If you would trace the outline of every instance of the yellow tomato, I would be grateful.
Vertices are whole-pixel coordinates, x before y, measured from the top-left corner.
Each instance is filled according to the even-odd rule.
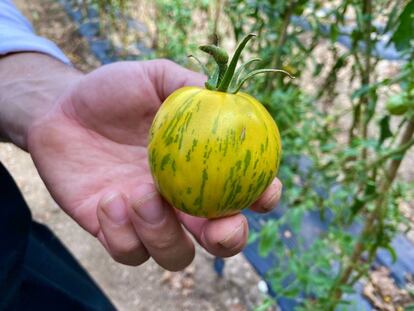
[[[232,94],[195,87],[185,87],[176,91],[168,97],[159,110],[151,127],[148,151],[151,171],[158,189],[165,199],[174,207],[192,215],[213,218],[233,214],[251,205],[263,192],[276,176],[281,156],[281,142],[278,129],[275,122],[264,107],[253,96],[240,92]]]

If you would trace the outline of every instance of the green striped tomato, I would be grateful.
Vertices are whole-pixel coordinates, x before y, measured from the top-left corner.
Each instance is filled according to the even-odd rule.
[[[251,205],[263,192],[276,176],[281,156],[281,141],[277,125],[264,107],[253,96],[240,92],[233,94],[196,87],[185,87],[176,91],[168,97],[159,110],[153,122],[150,132],[148,151],[150,168],[157,188],[164,198],[174,207],[192,215],[210,218],[215,218],[233,214]]]

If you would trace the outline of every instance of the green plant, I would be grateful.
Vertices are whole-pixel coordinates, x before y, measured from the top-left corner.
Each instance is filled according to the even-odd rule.
[[[123,0],[83,0],[83,7],[85,11],[87,6],[93,7],[98,11],[100,20],[100,31],[103,35],[107,31],[112,27],[118,34],[122,34],[125,30],[126,24],[124,17],[127,7],[127,2],[129,1]]]
[[[412,11],[413,1],[403,4],[398,2],[343,1],[333,10],[317,11],[325,7],[318,1],[248,1],[230,1],[228,8],[236,36],[250,26],[259,32],[273,35],[272,40],[263,40],[264,58],[271,63],[292,67],[292,58],[300,76],[309,62],[314,63],[314,77],[326,72],[325,79],[313,95],[304,93],[295,81],[269,81],[259,94],[279,124],[285,144],[285,159],[305,153],[312,161],[312,166],[305,176],[286,162],[282,163],[281,174],[285,187],[284,198],[290,208],[280,220],[269,222],[256,238],[260,238],[260,249],[263,255],[271,252],[280,259],[281,265],[274,268],[269,276],[277,295],[298,299],[301,303],[299,309],[314,310],[334,310],[338,304],[343,304],[343,294],[353,290],[353,285],[367,273],[378,249],[386,248],[395,256],[390,242],[404,220],[399,213],[398,202],[408,197],[408,192],[401,191],[403,183],[395,181],[401,161],[414,142],[413,133],[413,114],[407,110],[402,117],[398,117],[378,108],[378,93],[388,89],[391,85],[404,82],[407,95],[412,88],[413,64],[409,62],[398,76],[379,79],[375,76],[379,58],[373,54],[376,43],[390,31],[394,32],[393,41],[398,40],[400,46],[409,42],[409,31],[402,37],[401,29],[410,29],[408,19]],[[280,228],[289,225],[297,238],[304,214],[317,211],[323,219],[329,213],[329,228],[313,241],[297,241],[297,249],[290,250],[279,240]],[[345,69],[352,63],[349,79],[349,91],[350,107],[334,108],[314,105],[318,101],[334,101],[337,96],[338,73]],[[350,26],[346,17],[350,12],[356,15],[356,24],[350,34],[352,42],[350,50],[340,52],[335,42],[339,35],[340,27]],[[323,37],[331,39],[326,49],[332,59],[332,65],[323,65],[315,60],[312,53]],[[292,15],[300,15],[312,24],[313,34],[307,39],[299,29],[292,26]],[[342,119],[352,119],[348,131],[348,143],[338,143],[338,137],[345,130]],[[363,224],[358,237],[352,236],[347,228],[354,222]],[[380,18],[387,18],[384,29],[374,27],[374,22]],[[395,118],[402,118],[400,125],[394,130],[391,125]],[[321,31],[322,23],[329,27],[329,33]],[[411,46],[404,45],[405,53],[410,53]],[[298,39],[301,35],[307,41],[307,46]],[[253,93],[257,86],[253,81],[250,89]],[[292,275],[296,275],[286,288],[286,280],[292,279]],[[412,102],[409,94],[406,103]]]
[[[170,58],[188,66],[187,52],[194,53],[201,37],[210,43],[224,43],[230,47],[246,33],[257,33],[260,39],[246,47],[246,56],[259,55],[262,60],[249,63],[248,69],[259,67],[281,68],[298,77],[293,81],[281,75],[273,78],[263,77],[247,82],[243,87],[266,106],[278,124],[284,144],[284,152],[280,172],[285,191],[283,199],[289,207],[281,219],[268,222],[261,232],[253,235],[251,240],[259,239],[261,255],[272,253],[282,262],[269,275],[277,295],[294,298],[300,303],[299,310],[333,310],[338,307],[348,308],[344,294],[353,291],[353,285],[367,274],[379,248],[385,248],[395,257],[390,241],[402,228],[411,226],[399,212],[399,202],[413,200],[413,185],[398,178],[398,171],[404,158],[414,144],[414,109],[387,110],[383,105],[384,99],[399,93],[404,94],[403,106],[414,103],[414,48],[412,44],[414,0],[400,0],[327,1],[309,0],[284,1],[266,0],[188,1],[182,0],[156,0],[156,32],[154,43],[158,56]],[[291,228],[288,235],[298,237],[304,217],[310,213],[318,213],[328,224],[327,230],[310,240],[298,239],[296,250],[287,249],[280,238],[286,225]],[[376,44],[387,38],[391,34],[391,41],[407,61],[399,67],[396,74],[384,75],[381,70]],[[311,164],[305,172],[296,164],[304,154]],[[347,33],[351,45],[345,50],[336,41]],[[361,225],[357,237],[349,231],[355,222]],[[266,308],[270,302],[268,298],[261,308]]]
[[[153,46],[158,57],[167,57],[181,64],[188,65],[188,54],[193,54],[198,48],[200,34],[197,35],[198,27],[200,27],[200,22],[208,24],[209,9],[209,1],[205,0],[201,1],[179,0],[155,0],[155,29],[156,27],[154,42]]]
[[[282,265],[274,268],[270,275],[276,291],[279,295],[298,299],[300,293],[306,298],[299,298],[301,303],[300,310],[333,310],[340,304],[345,308],[344,294],[353,291],[353,285],[367,274],[379,248],[385,248],[395,255],[390,243],[402,224],[408,223],[400,216],[398,202],[407,199],[412,188],[407,189],[404,183],[396,180],[398,170],[405,155],[414,144],[414,113],[408,109],[401,111],[399,116],[377,106],[379,93],[398,83],[405,89],[405,104],[412,103],[413,76],[413,63],[409,61],[398,76],[379,79],[375,76],[379,59],[373,55],[375,45],[384,35],[386,31],[394,31],[393,40],[397,39],[401,42],[409,42],[409,34],[404,38],[399,32],[401,27],[407,28],[407,21],[403,18],[413,13],[414,1],[409,2],[404,6],[393,3],[364,1],[360,3],[343,0],[332,16],[336,25],[346,25],[345,14],[348,10],[355,12],[357,23],[351,34],[352,45],[350,50],[339,54],[336,48],[331,49],[335,58],[321,89],[317,92],[314,100],[328,98],[333,101],[337,95],[331,92],[338,82],[337,75],[348,63],[352,63],[349,95],[351,107],[341,109],[339,113],[333,109],[315,111],[295,124],[299,128],[293,141],[299,140],[300,144],[291,144],[288,150],[294,154],[298,151],[307,154],[314,164],[305,177],[290,167],[285,167],[285,199],[290,207],[282,219],[268,224],[258,236],[263,254],[271,252],[280,258]],[[328,229],[312,242],[299,240],[297,249],[290,251],[278,240],[277,234],[268,235],[269,230],[276,234],[282,226],[289,224],[296,235],[300,232],[302,215],[318,211],[323,219],[328,210],[330,215]],[[351,116],[347,143],[338,143],[338,134],[345,129],[338,126],[342,120]],[[374,21],[381,11],[389,13],[386,30],[374,28]],[[348,232],[349,225],[356,222],[362,224],[362,228],[356,238]],[[407,45],[402,52],[411,55],[413,46]],[[288,287],[280,285],[287,280],[295,275]],[[314,189],[322,184],[322,196]],[[399,122],[397,126],[390,125],[395,121]],[[303,178],[300,183],[292,182]]]

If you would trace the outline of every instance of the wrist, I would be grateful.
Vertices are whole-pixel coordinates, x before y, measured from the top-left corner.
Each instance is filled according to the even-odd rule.
[[[79,71],[62,63],[49,56],[38,53],[16,53],[0,58],[0,75],[2,78],[0,81],[0,136],[3,141],[11,142],[23,149],[27,151],[27,134],[32,124],[39,118],[45,115],[53,106],[56,101],[68,88],[79,80],[84,75]]]

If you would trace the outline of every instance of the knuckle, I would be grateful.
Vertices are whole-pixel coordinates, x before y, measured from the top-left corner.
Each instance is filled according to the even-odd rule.
[[[168,234],[163,234],[157,237],[150,242],[152,248],[153,248],[158,251],[163,251],[167,250],[176,245],[180,242],[179,240],[179,236],[178,232],[173,231]]]
[[[167,67],[170,66],[174,66],[178,65],[174,62],[170,60],[165,58],[162,58],[157,61],[162,65]]]
[[[137,241],[127,241],[129,242],[124,242],[116,245],[115,247],[114,245],[114,253],[119,254],[121,256],[130,254],[135,253],[141,250],[142,247],[141,246]]]

